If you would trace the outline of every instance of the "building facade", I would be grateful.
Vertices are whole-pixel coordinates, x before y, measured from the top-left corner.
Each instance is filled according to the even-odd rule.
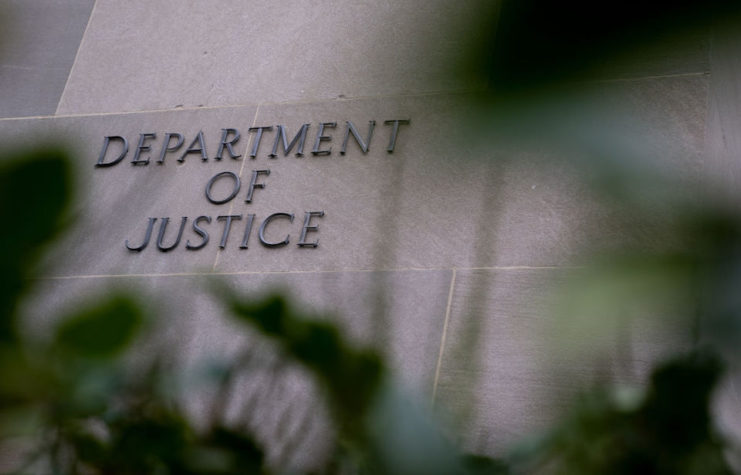
[[[472,452],[500,455],[525,436],[546,428],[579,388],[604,379],[626,384],[643,382],[653,361],[690,343],[686,336],[641,323],[631,324],[626,341],[598,327],[560,334],[564,322],[554,316],[553,287],[589,262],[586,256],[630,242],[650,248],[661,244],[648,227],[639,239],[624,230],[633,225],[630,213],[605,203],[577,170],[591,159],[585,152],[591,140],[611,150],[635,151],[637,160],[701,189],[720,187],[732,195],[738,173],[739,72],[733,35],[715,36],[707,29],[604,64],[593,80],[533,112],[530,147],[522,147],[497,119],[497,105],[481,106],[489,83],[465,69],[464,54],[492,24],[481,19],[496,13],[479,2],[277,2],[206,1],[20,0],[5,3],[0,72],[0,135],[6,147],[21,148],[50,142],[67,144],[73,153],[76,184],[73,225],[46,258],[44,274],[25,306],[32,326],[52,322],[58,311],[121,288],[146,300],[161,330],[155,340],[192,363],[229,355],[255,336],[237,329],[208,285],[218,279],[250,298],[279,288],[306,311],[338,322],[354,341],[383,347],[395,376],[411,397],[438,414],[452,437]],[[290,370],[274,394],[260,393],[271,376],[264,372],[245,382],[243,397],[261,399],[255,426],[267,441],[285,411],[310,411],[313,404],[305,376]],[[287,463],[310,467],[321,455],[324,426],[312,424]],[[550,134],[570,129],[583,149],[547,147]],[[197,392],[187,404],[197,419],[206,411]],[[719,397],[718,407],[733,413],[733,390]],[[272,458],[285,458],[279,440]]]

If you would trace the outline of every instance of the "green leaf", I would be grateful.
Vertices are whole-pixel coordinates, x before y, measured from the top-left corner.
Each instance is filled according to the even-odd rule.
[[[314,319],[291,308],[281,295],[268,296],[261,300],[249,301],[239,298],[224,286],[216,284],[215,288],[223,300],[229,304],[235,317],[251,325],[282,347],[291,358],[312,372],[318,382],[327,392],[336,421],[340,427],[350,438],[358,437],[363,431],[364,418],[378,393],[386,368],[381,357],[375,350],[364,348],[355,348],[334,324],[326,321]]]
[[[128,298],[119,296],[113,298],[108,301],[65,319],[58,329],[56,341],[59,346],[78,355],[88,357],[109,357],[114,356],[126,348],[142,324],[143,318],[138,305]]]
[[[19,297],[23,294],[42,245],[48,243],[61,229],[66,208],[70,200],[71,191],[70,168],[66,154],[60,149],[42,149],[4,158],[4,163],[0,168],[0,221],[13,230],[0,234],[0,262],[2,266],[0,274],[0,341],[12,341],[16,339],[14,314]]]

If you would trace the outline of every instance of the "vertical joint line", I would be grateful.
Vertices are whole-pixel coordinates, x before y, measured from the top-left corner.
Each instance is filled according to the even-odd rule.
[[[431,400],[431,407],[434,407],[436,399],[439,380],[447,334],[452,306],[452,302],[456,278],[457,268],[452,268],[453,272],[450,285],[447,302],[444,323],[441,338],[439,351],[436,366],[433,384]]]
[[[241,180],[247,157],[247,153],[250,149],[248,140],[247,146],[243,155],[242,156],[242,162],[238,176]],[[219,258],[222,250],[217,248],[214,262],[211,271],[214,273],[219,262]],[[256,111],[253,119],[251,127],[255,127],[257,122],[257,118],[259,113],[260,107],[260,103],[256,107]],[[231,215],[233,212],[234,204],[235,200],[232,200],[230,204],[229,210],[228,214]]]

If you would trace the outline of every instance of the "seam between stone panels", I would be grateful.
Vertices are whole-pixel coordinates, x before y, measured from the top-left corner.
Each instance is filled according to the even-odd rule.
[[[413,93],[364,95],[327,98],[324,99],[316,98],[292,101],[285,101],[265,102],[261,105],[275,106],[276,105],[304,105],[317,104],[331,102],[351,102],[357,100],[384,99],[396,98],[417,97],[455,95],[465,95],[486,92],[486,89],[480,89],[451,90],[447,91],[442,90],[434,91],[425,91]]]
[[[633,77],[600,79],[588,82],[597,84],[604,83],[630,82],[646,80],[654,80],[672,78],[693,77],[710,75],[710,71],[699,71],[695,72],[679,73],[659,75],[639,76]]]
[[[438,386],[446,340],[452,305],[457,270],[453,267],[451,282],[449,290],[444,321],[435,372],[431,398],[431,406],[434,407],[436,399]]]
[[[98,117],[114,116],[185,111],[204,111],[235,108],[255,107],[259,105],[263,106],[292,105],[305,105],[338,102],[350,102],[356,100],[405,98],[436,96],[450,96],[471,94],[487,91],[477,90],[449,91],[434,91],[404,94],[395,94],[368,96],[356,96],[341,98],[315,99],[291,102],[266,102],[257,104],[253,103],[232,104],[201,107],[190,107],[159,109],[151,109],[132,111],[126,111],[45,115],[17,117],[10,117],[0,118],[0,121],[49,119]],[[619,78],[590,81],[589,83],[623,82],[680,77],[709,76],[709,71],[700,72],[684,73],[628,78]]]
[[[253,271],[213,272],[206,271],[196,272],[154,273],[126,274],[91,274],[48,276],[39,277],[35,280],[61,280],[107,278],[128,278],[151,277],[194,276],[215,276],[246,275],[285,274],[337,273],[350,272],[395,272],[410,271],[417,272],[451,270],[447,267],[431,267],[427,268],[413,267],[402,267],[400,268],[373,268],[309,270],[280,271],[260,270]],[[584,266],[495,266],[491,267],[457,267],[457,271],[471,271],[482,270],[505,271],[528,270],[553,270],[560,269],[567,270],[580,269]]]
[[[244,151],[242,162],[240,167],[239,176],[241,181],[245,164],[247,160],[247,153],[249,149],[249,140]],[[221,249],[217,249],[216,254],[212,268],[212,272],[215,271],[218,264],[221,253]],[[251,127],[255,127],[260,108],[259,103],[256,108]],[[232,215],[234,206],[234,199],[230,202],[229,213],[227,214]]]
[[[462,270],[531,270],[554,269],[579,269],[585,266],[572,266],[566,265],[558,266],[553,265],[549,266],[491,266],[469,267],[462,268],[457,266],[457,269]]]
[[[159,109],[151,109],[132,111],[100,112],[90,113],[79,113],[0,118],[0,121],[17,120],[33,120],[55,118],[55,119],[70,118],[101,117],[156,113],[163,113],[184,111],[204,111],[224,109],[241,108],[261,106],[292,105],[304,105],[328,103],[332,103],[351,102],[357,100],[384,99],[415,97],[440,96],[451,96],[472,94],[483,91],[475,90],[468,90],[466,91],[437,91],[403,94],[395,94],[368,96],[357,96],[342,98],[314,99],[302,101],[288,102],[277,102],[249,103],[221,105],[200,107],[186,107]]]
[[[224,109],[232,109],[252,107],[256,107],[256,104],[235,104],[230,105],[224,105],[205,107],[190,107],[186,108],[182,107],[165,109],[153,109],[134,111],[100,112],[96,113],[87,113],[67,114],[53,115],[31,116],[4,118],[0,118],[0,121],[15,120],[28,120],[51,119],[79,118],[96,117],[122,116],[126,115],[147,114],[162,113],[179,112],[206,111]]]
[[[32,71],[39,70],[37,71],[50,70],[63,70],[68,69],[65,67],[53,66],[44,66],[40,67],[36,66],[32,66],[18,65],[5,63],[5,64],[0,65],[0,68],[18,69],[26,71]]]
[[[715,31],[711,29],[709,37],[709,42],[707,59],[709,66],[709,74],[710,78],[708,84],[705,101],[705,125],[703,129],[704,136],[703,149],[703,169],[708,170],[708,164],[713,161],[713,154],[714,148],[713,144],[714,136],[714,132],[719,132],[723,134],[722,126],[719,116],[717,121],[714,119],[718,112],[716,104],[716,99],[715,94],[717,90],[715,83],[717,79],[716,75],[712,75],[714,64],[716,36]],[[714,127],[719,127],[721,131],[715,131]],[[706,189],[707,185],[702,188]]]
[[[87,36],[88,30],[93,20],[94,15],[97,4],[97,0],[94,0],[93,6],[90,12],[90,15],[79,44],[71,67],[63,89],[58,102],[54,115],[55,117],[58,113],[61,105],[71,78],[76,66],[79,56],[81,50]]]

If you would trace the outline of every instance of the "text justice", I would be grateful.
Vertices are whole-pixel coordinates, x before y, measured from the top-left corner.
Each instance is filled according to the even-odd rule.
[[[294,219],[294,213],[279,212],[271,214],[265,218],[259,226],[258,235],[259,242],[266,247],[274,248],[288,245],[291,237],[289,233],[281,241],[271,241],[266,238],[265,233],[269,224],[279,219],[285,219],[292,223]],[[189,217],[181,217],[180,225],[175,238],[165,244],[167,228],[170,218],[160,218],[159,229],[156,241],[157,248],[164,253],[177,248],[181,241]],[[192,221],[192,230],[201,240],[192,243],[188,238],[185,243],[185,250],[196,250],[204,248],[209,243],[209,233],[202,223],[212,224],[212,216],[199,216]],[[318,232],[318,226],[311,223],[313,218],[324,217],[324,211],[306,211],[297,245],[302,248],[314,248],[318,246],[318,239],[311,241],[307,241],[307,233],[312,232]],[[218,248],[225,249],[233,222],[242,220],[243,215],[232,215],[218,216],[215,221],[223,221],[224,224]],[[158,218],[149,217],[147,226],[143,240],[139,245],[130,244],[128,239],[124,244],[128,250],[138,252],[144,250],[150,242],[154,228]],[[248,244],[256,215],[248,213],[239,249],[248,249]]]
[[[205,196],[210,203],[220,205],[230,202],[239,194],[241,187],[240,177],[230,171],[223,171],[213,176],[207,183],[205,189]],[[279,212],[268,215],[259,226],[258,239],[263,246],[272,248],[286,246],[290,241],[290,234],[280,241],[271,241],[266,238],[265,233],[268,225],[275,220],[282,219],[294,223],[294,213]],[[159,218],[159,230],[156,242],[158,250],[165,252],[175,249],[180,243],[189,218],[182,216],[176,236],[170,243],[165,244],[167,229],[170,217]],[[202,223],[212,224],[212,216],[201,215],[194,219],[192,223],[192,230],[201,240],[194,243],[187,239],[185,245],[186,250],[196,250],[201,249],[209,243],[209,233]],[[317,248],[319,240],[307,241],[307,233],[312,232],[318,232],[318,226],[311,223],[313,218],[320,218],[324,216],[324,211],[306,211],[300,233],[300,237],[297,245],[302,248]],[[264,189],[266,185],[258,180],[260,176],[270,176],[270,169],[252,170],[244,203],[252,203],[255,189]],[[219,245],[221,249],[225,248],[233,222],[242,220],[243,214],[217,216],[216,221],[223,221],[224,225]],[[154,228],[158,218],[149,216],[147,227],[143,239],[139,245],[131,245],[127,239],[124,245],[131,251],[140,252],[147,247],[151,239]],[[255,214],[248,214],[239,249],[248,249],[248,243],[256,216]],[[221,197],[215,196],[214,184],[224,179],[230,180],[232,185],[231,189],[226,196]]]

